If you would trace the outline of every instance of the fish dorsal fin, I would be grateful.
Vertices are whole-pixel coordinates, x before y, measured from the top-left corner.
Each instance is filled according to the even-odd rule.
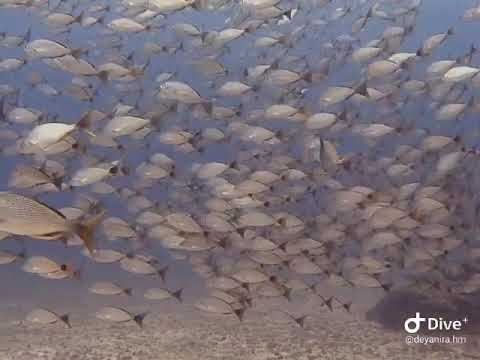
[[[47,204],[35,197],[34,196],[34,200],[41,205],[44,206],[50,210],[54,212],[58,215],[64,219],[66,219],[65,215],[63,214],[58,210],[54,208]]]

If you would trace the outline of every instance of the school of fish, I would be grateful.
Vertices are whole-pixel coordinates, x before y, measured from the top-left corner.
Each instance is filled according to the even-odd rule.
[[[457,40],[455,24],[443,24],[442,32],[423,35],[420,44],[410,41],[423,7],[422,0],[137,0],[111,1],[0,0],[0,12],[26,12],[40,21],[15,32],[0,25],[0,50],[8,49],[13,57],[0,56],[0,162],[14,161],[8,172],[1,174],[0,203],[0,270],[9,265],[50,281],[82,281],[81,269],[94,263],[145,277],[158,277],[158,286],[138,294],[134,284],[105,281],[99,271],[97,281],[88,285],[89,296],[105,297],[105,305],[92,315],[99,320],[148,326],[148,303],[173,300],[203,312],[242,319],[261,298],[279,298],[288,303],[294,298],[315,298],[326,312],[355,312],[355,297],[341,289],[368,289],[385,293],[409,288],[448,302],[456,297],[468,301],[480,293],[479,200],[480,160],[477,89],[480,85],[480,65],[476,38],[458,53],[439,57],[442,47]],[[165,286],[177,263],[187,265],[207,292],[184,304],[184,286]],[[74,326],[69,317],[46,304],[25,314],[25,322]],[[116,297],[142,296],[146,311],[138,313],[115,304]],[[56,246],[70,247],[84,262],[80,267],[53,254]],[[462,24],[480,23],[480,7],[463,9]],[[302,327],[310,314],[280,311],[287,320]],[[52,257],[36,254],[28,249],[34,241],[52,251]],[[161,248],[169,256],[159,259],[152,250]],[[331,30],[340,24],[344,33]]]

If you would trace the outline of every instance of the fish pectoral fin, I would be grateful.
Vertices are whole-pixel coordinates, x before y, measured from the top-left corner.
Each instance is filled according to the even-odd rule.
[[[51,233],[35,235],[32,235],[33,238],[35,238],[43,240],[58,240],[64,238],[66,239],[65,234],[64,232],[53,232]]]
[[[49,233],[44,235],[45,237],[58,238],[63,236],[66,234],[63,232],[51,232],[53,233]]]

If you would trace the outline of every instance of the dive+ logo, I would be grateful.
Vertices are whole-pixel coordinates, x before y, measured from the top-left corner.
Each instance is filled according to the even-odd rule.
[[[469,321],[466,317],[462,320],[454,320],[456,321],[445,320],[441,317],[436,318],[432,317],[428,318],[422,317],[420,313],[417,311],[415,317],[411,317],[405,320],[404,324],[404,328],[406,332],[410,334],[414,334],[418,332],[421,328],[423,323],[427,323],[427,329],[430,330],[445,330],[443,331],[453,330],[457,331],[461,330],[463,323],[465,324]]]

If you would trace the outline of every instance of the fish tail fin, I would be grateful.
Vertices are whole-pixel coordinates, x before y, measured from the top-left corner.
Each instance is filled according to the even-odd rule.
[[[132,288],[127,288],[123,290],[123,293],[128,296],[132,296]]]
[[[392,284],[381,284],[381,287],[386,291],[384,292],[389,292],[392,287]]]
[[[103,84],[107,83],[109,79],[109,75],[108,71],[104,70],[100,71],[95,75],[98,77],[102,84]]]
[[[202,5],[201,5],[200,1],[197,0],[193,1],[191,5],[189,6],[195,10],[200,10],[202,9]]]
[[[151,62],[151,58],[149,55],[145,63],[146,64],[144,64],[140,67],[142,74],[147,70],[148,66],[150,66]]]
[[[183,290],[183,288],[180,289],[172,293],[172,296],[175,298],[181,303],[183,302],[182,294]]]
[[[278,245],[278,248],[284,251],[286,250],[286,245],[287,247],[289,239],[288,241],[285,241]],[[290,262],[287,259],[284,264],[288,266]]]
[[[240,304],[246,308],[248,307],[251,308],[253,304],[252,300],[253,299],[246,296],[245,296],[240,299]]]
[[[87,51],[80,48],[76,48],[78,49],[72,49],[70,55],[74,57],[74,58],[78,58],[83,54],[87,52]]]
[[[294,318],[295,323],[296,323],[302,328],[304,328],[305,319],[306,319],[308,315],[303,315],[303,316],[296,318]]]
[[[331,297],[329,298],[325,300],[324,299],[324,304],[328,307],[330,311],[333,311],[333,303],[334,297]]]
[[[1,121],[5,121],[7,122],[6,114],[7,112],[6,106],[7,106],[5,97],[3,95],[0,99],[0,119]]]
[[[354,92],[361,95],[368,97],[367,83],[368,82],[364,81],[358,85],[354,90],[355,90]]]
[[[343,109],[341,113],[338,116],[337,114],[338,119],[339,119],[343,121],[348,121],[347,114],[347,110],[345,109]]]
[[[30,42],[31,38],[31,25],[27,30],[25,34],[23,36],[22,44]]]
[[[308,83],[312,83],[313,81],[313,73],[309,71],[310,72],[305,73],[302,77],[302,79],[306,81]]]
[[[210,114],[212,113],[213,105],[212,101],[208,101],[206,100],[202,102],[201,105],[203,107],[204,111]]]
[[[52,181],[52,182],[58,190],[62,190],[62,187],[64,178],[60,176],[61,177],[54,177]]]
[[[410,65],[411,65],[408,61],[405,61],[400,64],[400,69],[404,70],[408,70],[407,71],[410,69]]]
[[[59,319],[69,328],[71,328],[72,327],[70,323],[69,314],[66,314],[59,316]]]
[[[202,105],[206,113],[209,113],[207,114],[212,115],[213,110],[213,106],[212,102],[207,102]]]
[[[284,35],[277,37],[277,39],[279,43],[287,45],[289,43],[290,39],[290,35]]]
[[[293,14],[293,9],[290,9],[282,13],[283,17],[284,15],[288,20],[292,20],[294,13]]]
[[[141,328],[143,328],[143,322],[145,318],[148,314],[148,312],[144,312],[139,314],[138,314],[133,317],[133,319],[137,325]]]
[[[448,28],[447,33],[447,35],[451,35],[455,34],[455,31],[453,27],[449,27],[451,28]]]
[[[26,259],[27,255],[27,251],[25,247],[22,246],[22,247],[21,251],[17,254],[17,258],[19,258],[23,260]]]
[[[84,16],[84,11],[80,11],[82,12],[76,17],[75,18],[75,22],[79,22],[79,24],[82,20]]]
[[[280,64],[280,58],[278,58],[274,61],[273,61],[269,68],[270,71],[270,69],[273,70],[278,69]]]
[[[167,266],[163,267],[164,268],[158,270],[158,272],[157,272],[163,282],[165,282],[166,278],[166,274],[169,268],[170,267]]]
[[[374,8],[375,7],[371,6],[365,16],[368,19],[372,17],[373,16],[373,12]]]
[[[89,112],[85,112],[87,113],[84,113],[80,120],[78,121],[76,125],[80,128],[83,129],[88,129],[91,125],[91,120],[89,116]]]
[[[178,47],[175,51],[175,55],[178,51],[184,51],[185,49],[184,41],[181,41],[180,45]]]
[[[343,308],[349,313],[351,313],[351,310],[352,302],[348,302],[344,304],[343,303]]]
[[[81,54],[82,56],[83,50],[81,49],[73,49],[71,53],[69,54],[71,55],[75,58],[79,58],[80,56]]]
[[[243,321],[243,317],[245,312],[245,308],[240,308],[242,309],[238,309],[234,310],[234,314],[238,319],[239,321]]]
[[[475,105],[475,100],[474,96],[471,96],[466,105],[468,106],[466,107],[471,107]]]
[[[90,253],[93,253],[94,249],[94,242],[93,235],[96,228],[102,221],[106,212],[103,210],[98,214],[91,217],[83,221],[76,225],[76,231],[77,235],[81,238],[84,243],[85,247],[89,250]]]
[[[219,240],[217,243],[220,248],[225,249],[227,248],[229,244],[228,239],[224,238],[220,239]]]

